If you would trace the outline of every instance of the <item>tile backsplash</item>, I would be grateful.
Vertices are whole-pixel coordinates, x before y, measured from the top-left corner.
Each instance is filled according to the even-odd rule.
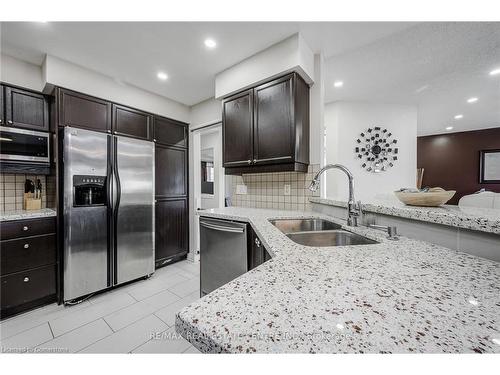
[[[55,198],[55,177],[51,176],[22,174],[6,174],[2,173],[0,176],[0,212],[6,212],[24,209],[23,208],[23,203],[25,184],[25,179],[30,179],[36,182],[36,179],[40,179],[42,186],[42,208],[52,208],[56,207]]]
[[[289,172],[249,174],[245,174],[241,176],[231,176],[232,205],[242,207],[265,208],[306,211],[311,210],[309,198],[313,196],[320,196],[320,191],[312,192],[308,189],[314,175],[320,168],[319,164],[309,165],[307,173]],[[237,185],[246,185],[246,194],[237,194],[242,191]],[[286,185],[289,185],[289,194],[285,195],[286,191]]]

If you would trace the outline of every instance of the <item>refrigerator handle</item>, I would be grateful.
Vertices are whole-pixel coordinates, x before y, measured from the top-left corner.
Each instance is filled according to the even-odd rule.
[[[115,211],[117,216],[117,211],[120,204],[121,190],[121,186],[119,172],[118,159],[117,155],[118,155],[117,151],[118,145],[118,140],[115,136],[114,139],[114,148],[113,152],[114,156],[114,177],[116,184],[116,190]]]

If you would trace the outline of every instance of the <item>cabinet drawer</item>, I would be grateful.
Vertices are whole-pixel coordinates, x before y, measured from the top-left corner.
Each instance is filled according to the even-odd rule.
[[[16,239],[21,237],[25,237],[49,234],[56,232],[56,217],[50,217],[49,218],[35,219],[23,220],[19,220],[8,222],[3,222],[0,227],[0,239],[3,240]]]
[[[7,276],[1,277],[1,309],[5,310],[55,294],[56,290],[56,272],[55,265],[50,265],[27,271],[18,272]]]
[[[51,234],[42,236],[28,237],[20,239],[10,240],[1,242],[0,255],[0,260],[1,276],[8,274],[55,263],[56,263],[56,234]]]

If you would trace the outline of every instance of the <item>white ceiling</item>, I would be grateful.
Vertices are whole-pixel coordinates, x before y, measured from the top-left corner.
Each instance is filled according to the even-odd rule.
[[[118,22],[56,22],[44,23],[22,22],[1,22],[1,48],[3,52],[38,65],[42,63],[45,54],[49,54],[99,72],[119,80],[188,105],[192,105],[212,97],[214,93],[214,78],[216,74],[255,53],[299,31],[315,52],[322,51],[327,58],[356,48],[410,27],[416,23],[330,22],[319,23],[301,22],[254,22],[250,23],[232,22],[136,22],[132,23]],[[214,50],[207,50],[202,42],[208,37],[215,39],[219,46]],[[167,72],[170,78],[164,82],[158,81],[156,74],[159,70]]]
[[[351,100],[359,100],[408,104],[418,106],[418,135],[434,134],[446,132],[445,127],[454,126],[453,131],[463,131],[500,126],[500,75],[490,77],[489,72],[495,68],[500,68],[500,23],[439,23],[422,23],[352,51],[333,57],[326,62],[326,101]],[[479,97],[479,101],[473,104],[467,104],[466,99],[473,96]],[[343,88],[335,88],[332,83],[336,80],[342,80],[344,84]],[[463,114],[463,118],[459,120],[453,119],[456,114]]]
[[[136,22],[54,22],[46,23],[20,22],[2,22],[1,27],[1,51],[10,55],[40,65],[45,54],[53,55],[187,105],[193,105],[214,96],[214,78],[216,74],[255,53],[299,31],[314,52],[322,52],[326,59],[325,73],[326,102],[341,100],[362,100],[418,105],[418,130],[420,135],[445,132],[445,126],[453,126],[455,131],[468,130],[500,126],[500,76],[490,77],[487,72],[500,65],[500,23],[472,23],[310,22]],[[202,42],[208,37],[215,39],[219,45],[213,50],[207,50]],[[161,70],[168,73],[169,79],[164,82],[157,80],[156,73]],[[340,90],[333,87],[334,80],[342,80],[345,84]],[[481,99],[472,105],[465,102],[471,95]],[[461,121],[452,119],[455,114],[463,114]]]

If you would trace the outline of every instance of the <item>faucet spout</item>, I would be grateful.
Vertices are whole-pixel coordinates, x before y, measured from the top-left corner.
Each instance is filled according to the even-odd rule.
[[[309,189],[314,192],[319,188],[320,177],[326,170],[333,169],[338,169],[342,171],[347,175],[348,179],[349,196],[348,201],[348,214],[347,225],[352,226],[357,226],[358,224],[357,220],[360,214],[361,210],[360,203],[355,201],[354,192],[354,178],[352,174],[349,169],[344,166],[340,164],[328,164],[321,169],[315,176],[310,184]]]

